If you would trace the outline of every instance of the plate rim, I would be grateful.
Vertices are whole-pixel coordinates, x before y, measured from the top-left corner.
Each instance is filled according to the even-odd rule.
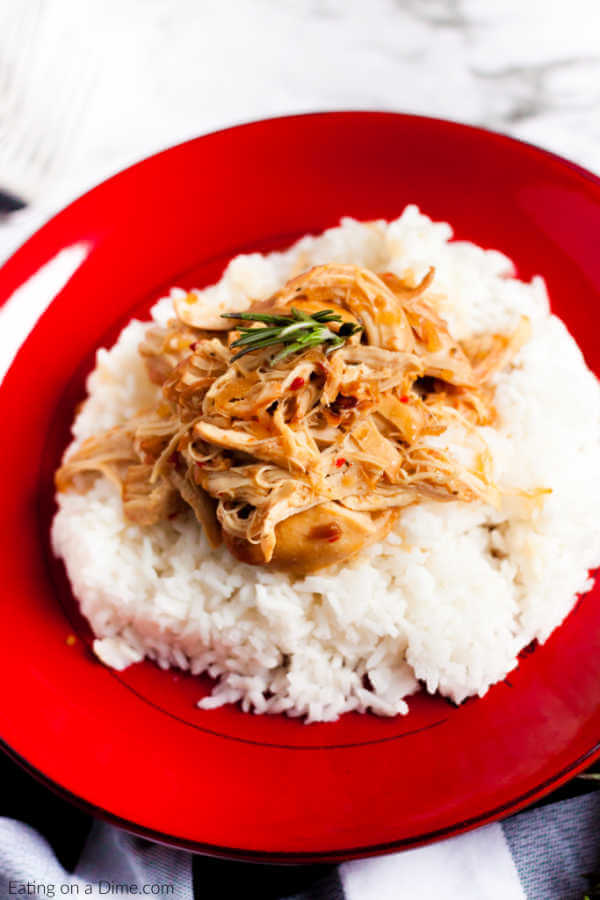
[[[600,756],[600,740],[587,752],[578,758],[574,763],[530,790],[523,793],[515,800],[450,826],[408,838],[351,848],[319,852],[303,851],[286,852],[249,850],[189,840],[141,825],[119,816],[80,797],[47,776],[14,750],[0,736],[0,750],[44,786],[60,797],[88,814],[128,832],[176,849],[230,861],[280,865],[331,863],[337,864],[354,859],[372,857],[417,848],[437,841],[454,837],[499,820],[505,816],[515,814],[570,780]]]
[[[0,266],[0,308],[13,292],[9,278],[8,291],[3,290],[2,280],[15,262],[19,261],[22,254],[30,249],[30,244],[34,242],[81,201],[149,161],[157,159],[178,149],[205,139],[270,123],[322,117],[352,117],[401,119],[408,121],[431,122],[441,126],[477,134],[512,145],[517,145],[567,167],[580,176],[600,187],[600,176],[583,166],[555,152],[502,131],[453,119],[382,109],[364,109],[358,108],[308,111],[283,115],[266,116],[258,119],[243,120],[233,124],[196,135],[149,154],[108,176],[81,193],[51,215],[21,244],[16,248]]]

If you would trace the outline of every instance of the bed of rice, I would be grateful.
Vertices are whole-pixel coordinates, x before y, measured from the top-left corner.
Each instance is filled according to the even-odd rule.
[[[294,581],[286,575],[237,562],[224,547],[211,552],[191,513],[146,529],[125,522],[117,489],[100,477],[88,494],[62,493],[52,528],[53,551],[64,560],[74,592],[97,637],[94,650],[103,662],[118,669],[149,656],[163,667],[174,666],[215,677],[215,688],[200,704],[205,709],[239,701],[246,711],[306,716],[306,721],[333,720],[348,709],[388,715],[408,712],[406,698],[422,684],[459,702],[471,695],[481,695],[515,666],[518,652],[535,638],[543,642],[571,610],[577,594],[589,587],[588,570],[600,564],[600,530],[596,524],[600,495],[600,386],[561,321],[551,315],[542,278],[527,284],[515,279],[512,263],[502,254],[451,240],[451,226],[433,222],[410,206],[397,221],[365,224],[349,219],[318,237],[305,237],[285,253],[244,255],[233,260],[218,284],[201,292],[207,304],[238,309],[275,291],[285,279],[312,265],[338,260],[420,277],[433,264],[440,308],[457,339],[483,331],[509,331],[523,313],[531,319],[533,335],[510,368],[497,378],[498,427],[479,429],[493,452],[495,479],[505,493],[500,511],[479,503],[424,503],[404,510],[393,533],[353,562]],[[123,420],[156,398],[136,350],[146,325],[133,320],[110,351],[101,349],[88,383],[89,397],[73,425],[74,442]],[[155,306],[152,317],[165,322],[172,308],[168,297]],[[552,489],[543,499],[521,494],[542,487]]]

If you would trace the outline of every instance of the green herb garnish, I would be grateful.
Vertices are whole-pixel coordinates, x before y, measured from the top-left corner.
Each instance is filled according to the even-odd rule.
[[[224,313],[221,317],[264,323],[264,328],[240,327],[241,337],[231,344],[231,348],[243,348],[232,358],[232,362],[255,350],[280,344],[284,345],[283,349],[273,356],[269,364],[273,365],[297,351],[324,344],[326,355],[342,346],[346,339],[362,330],[362,326],[352,322],[343,322],[341,316],[330,309],[325,309],[309,315],[292,306],[291,315],[273,315],[257,313]],[[327,323],[342,323],[337,333],[328,328]]]

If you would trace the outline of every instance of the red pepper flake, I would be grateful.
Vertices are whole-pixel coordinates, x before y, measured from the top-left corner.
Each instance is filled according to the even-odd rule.
[[[169,456],[168,460],[171,465],[177,465],[179,461],[180,457],[179,452],[175,451]]]
[[[336,459],[335,464],[338,468],[342,467],[347,461],[344,457],[340,457]]]
[[[198,346],[198,342],[194,342],[190,344],[190,348],[193,352],[194,351],[196,350]]]
[[[203,468],[205,465],[205,463],[203,462],[198,461],[197,460],[196,465],[199,468]]]
[[[299,376],[294,378],[290,385],[290,390],[294,391],[298,390],[305,385],[305,381],[304,377]]]
[[[178,512],[176,511],[168,515],[168,519],[171,520],[175,518],[178,514]]]
[[[400,398],[400,402],[404,403],[408,403],[409,401],[409,397],[406,395],[402,395]]]

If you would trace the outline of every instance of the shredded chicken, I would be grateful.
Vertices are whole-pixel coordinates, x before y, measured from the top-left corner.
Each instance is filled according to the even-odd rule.
[[[484,334],[457,343],[428,293],[435,275],[432,268],[418,284],[408,284],[393,273],[378,274],[356,265],[320,265],[292,279],[274,296],[250,309],[281,317],[297,310],[308,316],[330,309],[339,317],[331,325],[332,352],[322,345],[299,349],[274,362],[277,346],[259,346],[236,358],[239,322],[204,308],[200,294],[193,293],[175,302],[176,317],[164,328],[152,325],[139,348],[150,380],[161,389],[161,402],[123,425],[88,440],[66,459],[56,475],[57,488],[85,490],[99,474],[120,485],[125,517],[146,527],[191,507],[211,546],[223,541],[235,556],[251,564],[267,564],[301,575],[351,557],[389,532],[402,508],[425,499],[498,502],[498,491],[492,482],[489,450],[483,444],[472,467],[464,466],[434,440],[452,424],[472,439],[476,426],[494,424],[494,377],[511,362],[529,335],[527,319],[523,319],[513,334]]]
[[[133,464],[128,466],[122,485],[122,494],[123,506],[126,517],[131,521],[144,526],[152,525],[163,519],[176,514],[181,503],[180,493],[166,477],[161,477],[153,484],[150,479],[152,467],[146,464]]]

